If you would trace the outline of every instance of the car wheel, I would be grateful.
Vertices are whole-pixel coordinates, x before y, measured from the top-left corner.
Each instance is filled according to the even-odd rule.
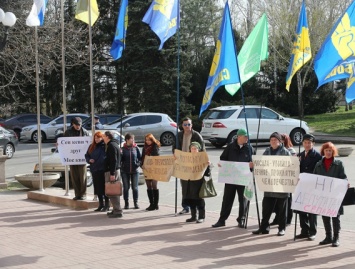
[[[237,135],[237,131],[234,131],[230,133],[227,139],[227,144],[229,144],[235,140],[232,139],[236,139]]]
[[[87,187],[90,187],[93,183],[93,178],[91,172],[87,171]]]
[[[37,144],[38,140],[38,132],[36,131],[34,131],[32,135],[32,141],[36,142]],[[41,135],[42,143],[45,139],[45,133],[43,132],[41,132]]]
[[[301,128],[297,128],[293,130],[292,130],[290,134],[291,141],[293,145],[300,145],[302,143],[303,135],[305,134],[304,130],[300,129]]]
[[[173,144],[175,141],[175,137],[173,133],[169,132],[166,132],[162,134],[160,138],[160,141],[163,146],[169,146],[173,145]]]
[[[221,143],[211,142],[212,145],[217,148],[221,148],[226,144]]]
[[[10,159],[13,157],[14,153],[15,150],[13,145],[11,144],[7,144],[5,148],[4,149],[4,155],[7,155],[7,158]]]

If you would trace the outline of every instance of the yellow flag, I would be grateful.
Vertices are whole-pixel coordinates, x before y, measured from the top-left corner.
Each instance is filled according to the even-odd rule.
[[[91,27],[95,23],[99,16],[99,13],[97,1],[95,0],[79,0],[77,4],[75,18],[89,24],[89,1],[90,1],[91,13]]]

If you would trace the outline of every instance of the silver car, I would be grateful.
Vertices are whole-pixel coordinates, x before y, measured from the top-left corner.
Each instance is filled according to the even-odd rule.
[[[163,146],[169,146],[173,144],[175,140],[175,136],[177,129],[177,125],[167,114],[146,112],[147,113],[137,113],[129,114],[111,123],[103,126],[106,129],[115,129],[121,132],[121,121],[122,123],[122,134],[131,133],[135,136],[135,143],[144,143],[145,134],[152,133],[156,139],[160,141]]]

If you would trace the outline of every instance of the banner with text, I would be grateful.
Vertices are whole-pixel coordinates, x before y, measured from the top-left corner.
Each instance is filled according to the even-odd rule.
[[[248,186],[250,181],[252,181],[253,177],[251,170],[250,172],[249,162],[240,162],[224,161],[220,161],[220,165],[218,173],[218,182],[223,183],[233,184],[237,185]]]
[[[347,180],[306,173],[301,173],[299,176],[300,179],[293,195],[292,204],[291,208],[300,211],[330,217],[336,217],[345,195],[348,187],[348,182]]]
[[[254,173],[255,179],[257,183],[258,189],[261,191],[271,192],[290,193],[294,192],[295,188],[297,184],[299,173],[299,161],[298,157],[294,156],[257,155],[253,157],[254,169]]]
[[[168,182],[173,173],[173,171],[175,159],[173,155],[169,156],[145,156],[143,168],[143,174],[144,172],[145,179],[153,179],[159,181]]]
[[[77,165],[86,164],[85,154],[86,154],[88,148],[92,142],[92,137],[90,136],[85,136],[83,137],[60,137],[57,141],[60,158],[63,165]]]
[[[174,165],[173,176],[185,180],[198,180],[202,178],[206,169],[208,166],[208,155],[205,151],[201,152],[194,153],[188,152],[183,152],[179,150],[175,150],[174,154],[176,159]]]

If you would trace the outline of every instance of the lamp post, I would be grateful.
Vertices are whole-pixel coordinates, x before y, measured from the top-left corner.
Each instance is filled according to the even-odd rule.
[[[5,13],[0,7],[0,24],[1,22],[4,26],[4,35],[1,39],[0,37],[0,51],[4,50],[9,32],[8,31],[9,27],[11,27],[15,24],[17,19],[15,15],[11,12],[7,12]]]

